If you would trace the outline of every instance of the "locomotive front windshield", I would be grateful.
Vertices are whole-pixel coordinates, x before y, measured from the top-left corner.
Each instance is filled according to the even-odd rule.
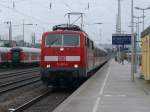
[[[48,35],[46,38],[46,45],[47,47],[56,46],[61,46],[62,40],[62,36],[60,35]]]
[[[79,35],[75,34],[62,34],[64,35],[60,34],[50,34],[52,35],[47,35],[46,40],[46,47],[54,47],[69,46],[73,46],[71,47],[75,46],[79,46]]]

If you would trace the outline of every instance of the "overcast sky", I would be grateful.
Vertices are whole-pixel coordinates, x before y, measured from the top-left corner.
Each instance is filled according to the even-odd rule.
[[[57,24],[66,23],[68,18],[63,16],[69,12],[83,12],[84,14],[84,29],[90,36],[90,38],[97,42],[106,43],[111,43],[111,36],[115,31],[116,20],[117,8],[117,0],[5,0],[0,0],[0,34],[3,35],[8,35],[8,25],[3,23],[6,21],[10,21],[11,19],[13,26],[13,38],[17,35],[22,35],[22,24],[24,19],[26,25],[27,24],[36,24],[38,25],[29,26],[25,25],[25,38],[26,42],[31,40],[31,35],[32,35],[34,31],[36,35],[36,40],[40,40],[41,38],[41,34],[43,31],[47,31],[51,30],[52,26],[56,25]],[[121,5],[122,3],[122,30],[127,33],[130,33],[130,28],[127,26],[130,26],[130,14],[131,16],[130,10],[131,0],[122,0]],[[143,8],[150,6],[150,1],[148,0],[134,0],[135,2],[134,6],[139,6]],[[146,14],[145,23],[145,27],[149,26],[150,22],[150,10],[147,10],[145,14]],[[139,11],[135,10],[135,15],[140,16],[142,15],[142,11]],[[100,22],[105,23],[102,25],[95,25],[92,23],[98,23],[96,22]],[[14,1],[14,9],[13,6],[13,1]],[[88,2],[89,4],[89,10],[88,7]],[[72,21],[75,19],[73,17]],[[50,6],[50,2],[51,4],[51,9]],[[141,24],[141,28],[142,30],[142,26]],[[100,36],[101,33],[101,38]]]

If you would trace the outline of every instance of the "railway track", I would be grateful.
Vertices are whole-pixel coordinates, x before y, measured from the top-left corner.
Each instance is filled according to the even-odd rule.
[[[24,95],[22,96],[21,94],[20,98],[19,98],[14,101],[13,100],[11,104],[10,102],[10,106],[7,107],[9,108],[5,108],[11,112],[34,112],[47,111],[51,112],[53,110],[61,103],[69,96],[71,96],[69,95],[73,93],[66,93],[66,91],[62,92],[63,91],[58,92],[60,91],[54,91],[52,88],[51,91],[45,91],[45,90],[41,92],[38,94],[32,96],[33,93],[34,95],[34,92],[26,95],[24,99]],[[9,84],[11,84],[10,82]],[[0,86],[1,88],[1,84]],[[31,96],[33,97],[30,97]]]
[[[34,104],[41,100],[52,92],[52,91],[49,90],[40,95],[32,99],[24,104],[20,106],[15,109],[11,108],[13,109],[7,109],[11,112],[21,112],[32,106]]]
[[[33,67],[35,68],[30,68],[20,69],[16,69],[9,71],[9,70],[8,68],[6,72],[6,70],[0,73],[0,75],[5,74],[16,73],[28,71],[32,70],[36,70],[40,68],[38,67]]]
[[[59,91],[55,91],[52,89],[53,90],[49,91],[42,92],[42,95],[40,92],[40,95],[35,95],[38,97],[33,96],[33,97],[25,101],[20,100],[22,101],[21,105],[20,103],[16,103],[15,105],[8,106],[10,107],[6,109],[9,110],[11,112],[31,112],[42,111],[46,110],[44,111],[49,111],[51,112],[53,110],[61,103],[69,96],[71,96],[69,95],[73,93],[66,93],[66,90],[65,92]],[[19,102],[18,100],[17,102]],[[44,104],[44,108],[43,106]]]
[[[31,70],[21,71],[9,73],[0,74],[0,79],[6,79],[4,78],[14,77],[20,75],[22,75],[35,72],[39,71],[39,69],[35,69]]]
[[[3,94],[12,90],[14,90],[22,87],[25,86],[36,83],[36,82],[40,81],[39,68],[34,68],[30,69],[27,69],[19,71],[14,72],[10,72],[0,73],[0,94]],[[36,73],[36,75],[34,74],[32,73]],[[30,75],[31,73],[31,77]]]
[[[41,109],[44,109],[43,108],[42,104],[47,107],[46,111],[50,111],[50,112],[54,109],[68,97],[72,92],[67,93],[65,92],[59,91],[59,92],[52,89],[50,90],[48,90],[44,92],[38,96],[34,98],[29,101],[25,101],[27,102],[19,106],[17,106],[14,108],[9,108],[8,110],[11,112],[36,112],[36,109],[37,107],[39,112],[41,110],[41,111],[45,111]],[[40,109],[39,111],[39,106],[40,108]],[[46,102],[46,106],[45,104]]]
[[[7,71],[14,71],[14,69],[10,68],[6,68],[0,67],[0,74]],[[18,68],[18,70],[19,70],[19,69]]]
[[[31,76],[33,77],[29,77],[19,80],[10,82],[1,84],[0,87],[0,88],[11,85],[17,83],[24,81],[26,81],[40,76]]]
[[[28,71],[32,70],[39,69],[39,67],[34,67],[32,68],[19,69],[12,69],[10,70],[9,68],[7,69],[4,70],[6,71],[0,72],[0,76],[2,74],[14,73],[27,71],[30,70]],[[0,70],[1,70],[1,69],[0,68]]]
[[[40,77],[38,76],[32,76],[34,77],[27,78],[17,81],[15,81],[8,83],[0,85],[0,94],[3,94],[12,90],[14,90],[18,88],[22,88],[21,87],[29,85],[37,82],[40,81]]]

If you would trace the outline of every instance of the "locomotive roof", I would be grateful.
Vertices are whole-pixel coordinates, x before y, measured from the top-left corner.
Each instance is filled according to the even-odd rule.
[[[52,27],[53,31],[61,30],[74,31],[82,31],[82,30],[79,26],[72,24],[59,24],[61,25],[55,25],[53,28]]]
[[[0,47],[0,52],[7,52],[12,48],[5,47]]]
[[[72,24],[58,24],[60,25],[55,25],[52,29],[52,31],[44,32],[44,34],[55,33],[53,34],[58,33],[62,34],[65,33],[80,33],[81,35],[81,33],[86,35],[88,34],[79,27],[79,26]]]
[[[43,32],[46,34],[47,34],[51,33],[49,34],[55,33],[53,34],[58,33],[62,34],[65,33],[75,33],[73,34],[78,33],[76,34],[82,33],[87,34],[85,32],[81,31],[77,31],[65,30],[57,30],[53,31]]]
[[[43,35],[54,34],[83,34],[83,35],[88,37],[88,34],[86,32],[82,31],[75,31],[61,30],[55,30],[57,31],[52,31],[44,32]]]
[[[24,51],[28,52],[39,53],[40,51],[40,49],[36,48],[23,47],[14,47],[10,50],[17,51]]]

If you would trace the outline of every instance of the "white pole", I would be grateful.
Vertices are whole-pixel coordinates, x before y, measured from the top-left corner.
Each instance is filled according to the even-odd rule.
[[[144,10],[143,8],[143,32],[144,30],[145,21],[144,20],[145,16],[144,12],[145,14]]]
[[[118,25],[119,29],[118,28],[120,34],[121,32],[121,0],[118,0],[118,14],[119,18],[118,16],[119,20],[118,18],[119,25],[118,23],[119,27]]]
[[[24,39],[25,41],[24,37],[25,39],[24,34],[24,19],[23,22],[23,48],[24,46]]]
[[[135,53],[134,50],[134,22],[133,18],[134,16],[134,12],[133,7],[134,9],[134,4],[133,0],[131,0],[131,42],[132,48],[131,61],[131,79],[134,83],[134,56],[135,58],[134,53]]]
[[[9,26],[10,24],[9,29],[9,47],[12,47],[12,24],[10,20],[9,22]]]
[[[137,51],[138,55],[137,53],[137,59],[138,69],[139,67],[140,62],[139,55],[140,57],[139,52],[140,44],[139,46],[140,36],[139,32],[140,20],[139,21],[140,17],[138,17],[138,33],[137,40],[138,44],[137,42],[138,53]]]

